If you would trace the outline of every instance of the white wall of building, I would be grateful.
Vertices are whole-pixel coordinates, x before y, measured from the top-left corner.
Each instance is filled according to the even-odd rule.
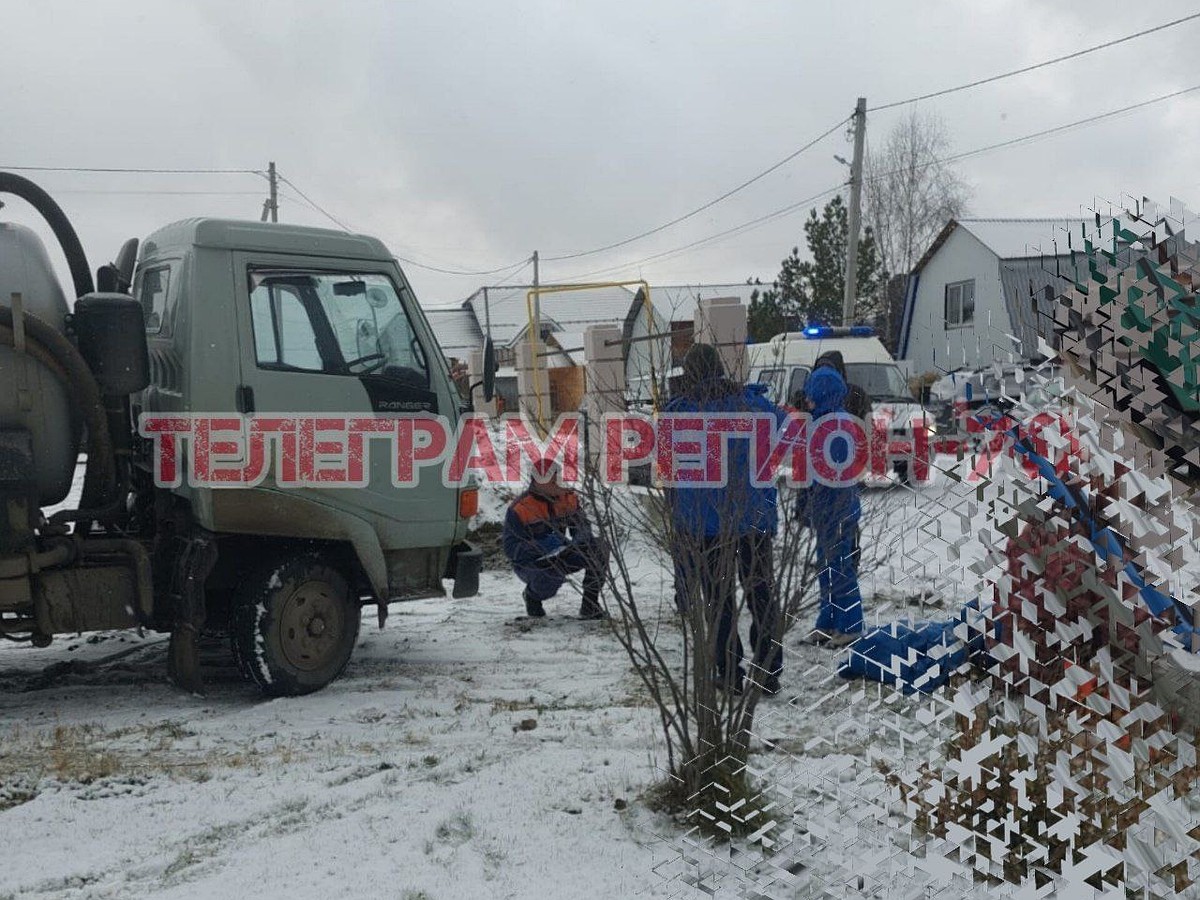
[[[989,364],[996,358],[1006,359],[1011,348],[1009,316],[1004,302],[999,275],[999,258],[964,228],[958,227],[921,270],[905,357],[913,373],[944,372],[964,366],[976,367]],[[945,320],[945,285],[970,279],[975,281],[975,306],[974,321],[970,326],[947,328]]]

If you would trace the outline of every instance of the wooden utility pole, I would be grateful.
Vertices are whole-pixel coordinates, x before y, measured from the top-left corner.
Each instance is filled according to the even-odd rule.
[[[268,206],[271,222],[278,223],[278,184],[275,161],[270,161],[268,168],[269,192]]]
[[[857,260],[861,214],[861,200],[863,161],[866,121],[866,98],[860,97],[857,102],[853,118],[854,124],[854,153],[851,165],[850,200],[848,214],[848,233],[843,310],[843,325],[848,326],[853,324],[857,284]]]

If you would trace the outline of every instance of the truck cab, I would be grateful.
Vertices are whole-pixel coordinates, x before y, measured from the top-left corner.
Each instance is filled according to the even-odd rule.
[[[177,223],[155,232],[143,243],[131,293],[143,307],[152,382],[135,402],[134,415],[188,411],[231,411],[254,416],[322,415],[339,418],[421,414],[443,416],[453,428],[466,409],[409,283],[387,248],[375,238],[290,225],[199,219]],[[430,471],[412,487],[394,487],[389,453],[370,453],[366,486],[279,488],[273,470],[260,485],[235,490],[182,484],[173,489],[172,506],[185,507],[188,522],[214,536],[218,557],[207,580],[212,612],[233,622],[246,602],[245,581],[271,565],[318,570],[334,559],[348,592],[379,604],[381,622],[390,601],[442,595],[442,577],[459,575],[458,595],[469,589],[475,553],[464,543],[476,489],[447,487]],[[260,675],[257,657],[249,674]],[[307,564],[292,562],[297,553]]]

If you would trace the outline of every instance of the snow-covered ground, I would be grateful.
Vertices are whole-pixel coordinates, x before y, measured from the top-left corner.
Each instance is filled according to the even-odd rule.
[[[877,761],[905,768],[938,756],[952,694],[910,700],[885,687],[836,678],[836,654],[788,639],[784,694],[760,705],[751,768],[776,802],[778,848],[766,858],[752,847],[705,848],[670,819],[648,810],[639,798],[664,775],[659,722],[617,641],[603,624],[576,621],[577,594],[564,591],[544,621],[523,620],[519,585],[506,571],[489,570],[475,598],[431,600],[394,606],[385,630],[366,612],[359,646],[343,678],[311,697],[266,701],[236,676],[222,647],[208,650],[210,694],[201,701],[165,683],[165,636],[112,633],[59,641],[43,651],[0,642],[0,832],[5,846],[0,897],[371,897],[418,898],[703,896],[956,897],[992,895],[972,887],[965,869],[911,839],[892,809]],[[869,492],[864,588],[870,619],[887,622],[904,613],[937,618],[974,595],[964,567],[980,556],[973,488],[942,478],[932,487]],[[669,597],[668,561],[631,546],[640,591]],[[504,498],[487,492],[481,518],[497,520]],[[1094,896],[1088,889],[1057,896]]]

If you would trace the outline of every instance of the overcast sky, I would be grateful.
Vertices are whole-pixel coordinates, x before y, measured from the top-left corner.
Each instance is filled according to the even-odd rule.
[[[859,94],[875,105],[981,78],[1159,24],[1196,10],[1187,2],[1000,0],[819,0],[564,2],[546,0],[399,2],[224,0],[90,3],[0,0],[5,39],[0,168],[11,165],[257,169],[271,160],[304,192],[350,227],[379,236],[399,255],[446,268],[490,269],[526,257],[536,247],[545,257],[609,244],[685,213],[775,162],[850,113]],[[1200,204],[1200,96],[1198,92],[1034,143],[963,160],[958,171],[974,188],[969,214],[980,216],[1063,216],[1127,195]],[[943,118],[958,152],[1024,135],[1200,83],[1200,19],[1090,56],[923,104]],[[684,223],[611,252],[542,266],[543,281],[568,280],[591,270],[624,265],[602,277],[645,277],[653,284],[770,280],[792,244],[803,243],[803,211],[721,242],[642,265],[633,263],[755,218],[844,181],[850,145],[840,131],[760,183]],[[266,182],[254,175],[175,176],[120,174],[26,173],[52,192],[74,222],[94,267],[112,258],[121,241],[190,215],[259,218]],[[405,266],[423,304],[457,301],[495,277],[451,276]],[[285,186],[279,209],[283,221],[331,226]],[[868,116],[868,141],[880,142],[904,109]],[[0,216],[32,222],[27,206],[12,200]]]

